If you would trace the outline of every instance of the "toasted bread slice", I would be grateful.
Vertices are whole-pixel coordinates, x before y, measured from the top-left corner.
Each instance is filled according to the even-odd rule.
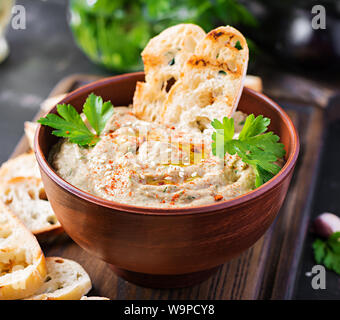
[[[17,215],[30,230],[42,240],[52,235],[56,235],[62,232],[63,230],[56,217],[47,199],[34,153],[30,152],[9,160],[2,165],[0,169],[0,198],[10,209],[13,213]]]
[[[38,165],[35,156],[33,152],[29,152],[21,155],[15,158],[11,159],[4,163],[2,165],[0,169],[0,184],[1,184],[15,177],[35,177],[40,178],[40,173]]]
[[[103,297],[94,296],[88,297],[89,296],[84,296],[79,300],[110,300],[109,298]]]
[[[165,30],[155,37],[151,39],[143,51],[142,56],[144,64],[145,76],[145,82],[138,82],[136,88],[133,100],[133,109],[138,118],[148,121],[160,121],[160,113],[171,86],[177,81],[181,74],[183,67],[188,59],[194,51],[198,42],[204,38],[205,32],[199,26],[191,24],[179,24]]]
[[[62,230],[61,226],[56,217],[47,198],[41,178],[31,177],[15,177],[0,185],[0,199],[25,225],[32,232],[36,235],[54,231],[55,232],[61,232]]]
[[[17,217],[13,214],[0,202],[0,300],[8,300],[21,299],[33,295],[40,288],[43,283],[47,273],[45,259],[40,247],[36,239],[32,234],[20,221]]]
[[[186,127],[197,128],[202,131],[210,126],[211,121],[216,118],[220,120],[224,117],[231,117],[236,109],[242,92],[247,69],[248,59],[248,48],[246,40],[240,32],[229,26],[225,27],[220,27],[209,32],[201,42],[197,45],[194,53],[185,64],[183,72],[180,78],[172,87],[165,102],[161,118],[161,122],[166,124],[177,123],[183,123]]]
[[[65,94],[61,94],[48,98],[41,103],[41,110],[45,111],[43,112],[48,112],[57,104],[63,99],[67,96],[66,92]]]
[[[26,137],[28,142],[31,149],[32,150],[34,150],[34,139],[36,130],[38,126],[38,123],[26,121],[24,124],[24,128]]]
[[[47,268],[48,272],[43,285],[39,289],[34,296],[27,299],[28,300],[79,300],[90,291],[92,285],[90,279],[84,268],[74,261],[57,257],[48,257],[46,260]]]
[[[245,81],[244,86],[253,90],[258,91],[256,92],[261,92],[263,91],[263,87],[262,80],[260,77],[252,75],[247,75],[245,79]]]

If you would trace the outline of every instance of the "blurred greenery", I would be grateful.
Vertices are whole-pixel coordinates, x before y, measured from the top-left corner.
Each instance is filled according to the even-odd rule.
[[[244,6],[236,0],[139,0],[132,1],[124,0],[70,0],[70,25],[77,43],[87,56],[96,63],[115,71],[131,71],[143,69],[140,54],[150,38],[156,35],[169,26],[184,22],[199,24],[206,32],[220,25],[237,25],[256,26],[257,22]]]

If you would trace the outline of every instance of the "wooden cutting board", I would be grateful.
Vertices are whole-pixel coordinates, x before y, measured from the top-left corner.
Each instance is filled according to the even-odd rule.
[[[298,163],[285,202],[274,223],[262,238],[252,247],[237,258],[225,264],[209,279],[196,286],[182,289],[158,290],[140,287],[130,283],[116,276],[105,262],[101,261],[87,253],[69,238],[60,238],[49,244],[41,244],[46,256],[60,256],[73,259],[83,265],[91,277],[93,284],[93,288],[89,295],[95,295],[106,296],[112,299],[272,299],[286,299],[292,296],[300,257],[308,223],[309,208],[314,188],[322,141],[324,122],[322,109],[307,103],[294,103],[286,101],[279,101],[281,105],[291,117],[299,132],[301,147]],[[85,84],[97,79],[97,77],[85,75],[74,75],[61,81],[53,90],[49,96],[53,96],[71,91]],[[29,147],[25,137],[23,137],[13,153],[12,157],[28,151]]]

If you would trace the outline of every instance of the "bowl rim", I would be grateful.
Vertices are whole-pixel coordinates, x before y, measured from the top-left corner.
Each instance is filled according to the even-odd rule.
[[[248,88],[243,88],[249,94],[264,101],[279,113],[280,117],[289,129],[289,134],[292,139],[292,152],[279,173],[266,183],[257,188],[246,193],[231,199],[198,206],[184,207],[164,208],[140,206],[126,204],[104,199],[91,194],[76,187],[69,183],[58,175],[47,161],[40,147],[39,140],[42,125],[39,123],[34,140],[34,149],[37,161],[41,170],[55,183],[70,193],[82,199],[104,207],[134,214],[155,215],[169,216],[174,215],[187,215],[201,213],[208,213],[242,205],[262,196],[267,192],[277,187],[294,168],[297,160],[300,148],[298,133],[291,119],[281,107],[268,97],[263,94]],[[74,97],[82,94],[90,89],[94,90],[106,84],[128,78],[140,77],[145,72],[133,72],[104,78],[83,86],[67,94],[58,104],[66,103]],[[48,113],[55,110],[56,106],[55,104]]]

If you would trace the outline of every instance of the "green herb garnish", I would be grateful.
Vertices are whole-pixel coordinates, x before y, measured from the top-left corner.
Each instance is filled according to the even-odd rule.
[[[51,127],[58,130],[51,131],[53,135],[60,137],[68,138],[70,142],[75,143],[81,146],[94,146],[100,139],[99,137],[104,128],[106,123],[112,116],[114,111],[112,103],[108,101],[104,103],[102,98],[91,93],[88,97],[83,107],[83,112],[95,132],[94,134],[86,125],[80,115],[72,105],[61,104],[57,105],[57,111],[59,115],[53,114],[49,114],[44,118],[40,118],[37,122],[43,125]]]
[[[218,74],[222,75],[226,75],[227,74],[224,70],[220,70],[219,72],[218,70]]]
[[[243,48],[241,45],[240,41],[238,40],[235,45],[235,48],[239,50],[242,50]]]
[[[169,63],[169,66],[171,66],[175,64],[175,58],[172,58]]]
[[[222,123],[216,119],[210,124],[216,129],[212,136],[212,153],[223,159],[226,152],[232,155],[237,154],[245,162],[253,167],[256,175],[255,187],[259,187],[270,179],[279,172],[281,168],[274,163],[285,155],[284,144],[278,143],[279,137],[272,132],[266,132],[270,123],[270,119],[266,118],[261,115],[256,117],[252,114],[247,117],[244,125],[239,135],[238,139],[233,139],[234,133],[234,120],[231,118],[224,117]]]
[[[315,259],[318,264],[323,264],[329,269],[334,271],[340,275],[340,232],[335,232],[326,240],[316,239],[313,244],[314,254]]]

